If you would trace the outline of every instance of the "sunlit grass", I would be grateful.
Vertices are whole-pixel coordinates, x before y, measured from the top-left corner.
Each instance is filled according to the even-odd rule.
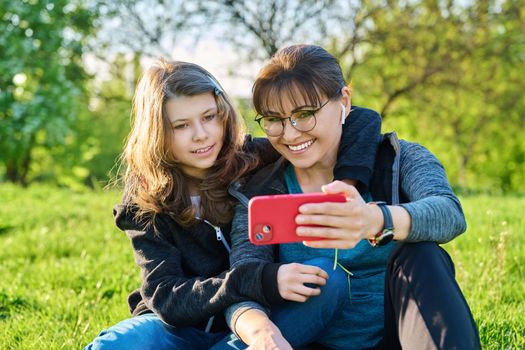
[[[128,238],[114,226],[111,207],[119,201],[120,194],[116,192],[93,192],[73,193],[69,191],[45,186],[34,186],[24,190],[10,185],[0,185],[0,349],[79,349],[88,343],[103,329],[128,316],[126,300],[128,293],[140,284],[139,272],[134,263]],[[458,280],[473,311],[485,349],[525,349],[525,245],[524,236],[525,218],[522,213],[525,206],[525,198],[513,197],[492,197],[479,195],[462,198],[469,225],[468,232],[445,246],[455,261]]]

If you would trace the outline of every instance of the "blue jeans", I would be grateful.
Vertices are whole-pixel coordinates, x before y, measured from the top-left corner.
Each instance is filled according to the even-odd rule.
[[[229,332],[211,333],[207,333],[202,330],[190,327],[178,328],[177,329],[166,324],[155,314],[151,313],[130,318],[119,323],[106,330],[102,331],[84,350],[97,350],[101,349],[122,350],[161,350],[184,349],[195,350],[208,349],[229,334]]]
[[[329,278],[326,285],[321,287],[321,295],[312,297],[306,303],[291,302],[287,302],[271,309],[271,319],[281,331],[284,337],[294,349],[310,345],[318,340],[338,316],[350,300],[350,292],[348,284],[348,275],[338,267],[336,270],[333,270],[333,260],[322,257],[305,261],[304,264],[317,266],[328,272]],[[233,334],[231,334],[211,348],[212,350],[235,349],[235,350],[244,349],[247,347],[240,339]]]
[[[102,349],[121,350],[161,350],[186,349],[190,350],[211,349],[215,350],[226,349],[245,349],[246,345],[230,332],[207,333],[200,329],[189,327],[177,328],[166,325],[156,314],[147,314],[125,320],[103,331],[83,350],[98,350]],[[327,258],[316,258],[303,263],[320,267],[330,275],[326,285],[321,287],[321,295],[310,298],[306,303],[287,302],[272,309],[271,319],[279,328],[285,337],[294,348],[306,345],[316,341],[324,330],[328,327],[349,300],[349,293],[347,275],[339,268],[333,271],[333,261]]]

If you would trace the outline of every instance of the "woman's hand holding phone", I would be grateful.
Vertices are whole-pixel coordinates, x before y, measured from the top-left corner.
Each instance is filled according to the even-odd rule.
[[[278,270],[277,277],[278,289],[282,298],[290,301],[301,302],[305,302],[312,296],[316,296],[320,294],[320,289],[317,287],[310,287],[304,284],[316,285],[319,286],[325,285],[328,278],[327,272],[316,266],[306,265],[298,263],[282,264]]]
[[[302,243],[309,247],[316,248],[332,248],[347,249],[355,247],[361,240],[373,237],[378,232],[383,228],[383,217],[381,211],[377,206],[367,205],[355,187],[340,181],[335,181],[322,187],[323,193],[344,193],[346,197],[347,201],[343,203],[316,203],[304,204],[299,207],[300,214],[296,216],[296,222],[298,226],[296,230],[296,234],[301,237],[308,238]],[[322,238],[322,240],[313,240],[315,237]],[[315,224],[320,226],[303,226]]]

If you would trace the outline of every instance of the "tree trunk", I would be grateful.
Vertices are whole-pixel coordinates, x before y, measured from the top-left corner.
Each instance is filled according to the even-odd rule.
[[[6,177],[8,181],[27,187],[28,183],[28,179],[27,178],[31,161],[31,150],[27,150],[21,157],[21,159],[9,160],[6,164]]]

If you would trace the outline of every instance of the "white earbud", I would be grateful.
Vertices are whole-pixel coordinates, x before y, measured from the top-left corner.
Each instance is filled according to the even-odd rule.
[[[346,108],[342,103],[341,105],[342,109],[341,116],[341,123],[343,124],[345,123],[346,113]]]

